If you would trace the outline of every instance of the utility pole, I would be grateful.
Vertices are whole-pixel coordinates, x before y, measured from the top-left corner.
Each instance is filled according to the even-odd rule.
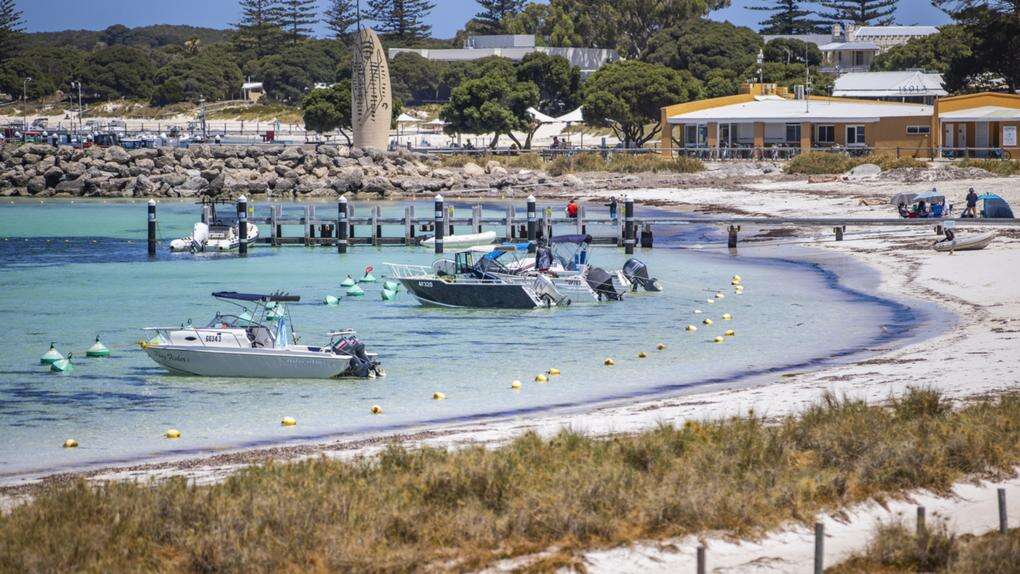
[[[759,80],[759,84],[763,84],[763,66],[764,58],[763,49],[760,49],[756,60],[758,67]]]
[[[72,81],[70,85],[71,85],[72,89],[77,89],[78,93],[78,112],[79,130],[79,134],[83,133],[82,104],[82,92],[83,86],[80,81]]]
[[[28,113],[27,104],[27,84],[34,80],[30,77],[26,77],[23,82],[23,135],[23,139],[27,140],[27,134],[24,133],[27,131],[27,117]]]

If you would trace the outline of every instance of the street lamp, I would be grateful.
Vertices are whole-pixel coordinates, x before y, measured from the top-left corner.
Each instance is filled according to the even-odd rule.
[[[26,77],[23,82],[23,131],[27,133],[27,117],[28,113],[27,106],[27,84],[34,80],[30,77]]]

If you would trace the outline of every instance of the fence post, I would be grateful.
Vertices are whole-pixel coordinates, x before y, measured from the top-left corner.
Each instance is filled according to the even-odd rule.
[[[147,227],[147,253],[150,258],[154,258],[156,255],[157,240],[156,242],[156,226],[157,222],[156,217],[156,203],[154,199],[150,199],[147,204],[147,218],[148,222]]]
[[[379,246],[381,243],[382,228],[379,222],[381,214],[381,207],[377,205],[373,207],[372,218],[373,237],[372,241],[374,246]]]
[[[472,228],[475,233],[482,233],[481,216],[482,208],[480,204],[472,207]]]
[[[512,203],[506,206],[506,219],[505,223],[506,227],[506,240],[511,241],[515,236],[515,230],[513,221],[514,213],[514,208]]]
[[[999,530],[1001,534],[1006,534],[1008,527],[1006,501],[1006,492],[1005,488],[998,488],[997,490],[999,522]]]
[[[413,217],[411,211],[413,207],[409,205],[405,206],[404,215],[404,245],[411,245],[414,230]]]
[[[834,228],[835,235],[836,237],[836,241],[843,241],[844,231],[844,227],[842,226],[838,226]]]
[[[271,205],[270,222],[271,244],[274,248],[279,245],[279,229],[277,215],[277,205]]]
[[[577,219],[576,224],[577,228],[577,232],[581,234],[586,234],[586,226],[584,222],[586,215],[586,208],[583,204],[578,207]]]
[[[814,552],[814,574],[824,574],[824,524],[821,522],[816,522],[814,528],[815,537]]]
[[[533,254],[536,250],[535,239],[536,241],[536,225],[537,221],[536,206],[536,199],[532,194],[527,199],[527,230],[528,252]]]
[[[736,226],[730,225],[728,231],[728,248],[733,249],[737,248],[738,233],[740,229],[740,226]]]
[[[247,201],[246,196],[241,195],[237,201],[238,234],[239,246],[238,244],[239,255],[243,257],[247,255],[248,240]]]
[[[338,201],[337,236],[337,248],[339,254],[346,254],[348,249],[348,237],[349,233],[348,222],[348,204],[346,196],[341,196]]]
[[[920,550],[923,549],[926,544],[927,535],[926,522],[926,509],[922,506],[918,506],[916,509],[916,530],[915,535]]]
[[[706,547],[702,544],[697,547],[696,560],[697,566],[696,568],[697,574],[706,574]]]
[[[445,213],[443,198],[439,193],[435,197],[434,209],[435,207],[434,216],[435,232],[434,239],[435,243],[434,250],[436,254],[443,254],[444,221]]]
[[[628,195],[625,198],[625,205],[624,209],[625,225],[624,234],[625,254],[629,255],[634,253],[635,239],[634,214],[634,203],[633,198]]]

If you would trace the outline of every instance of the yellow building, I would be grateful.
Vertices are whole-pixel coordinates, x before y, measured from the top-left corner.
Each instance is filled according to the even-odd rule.
[[[936,101],[932,127],[940,136],[939,144],[945,155],[953,157],[968,156],[984,157],[1001,155],[1020,160],[1020,147],[1018,143],[1018,131],[1020,127],[1020,95],[1005,93],[990,93],[986,92],[941,98]]]
[[[829,148],[857,149],[924,157],[930,156],[937,145],[932,138],[934,107],[929,105],[829,97],[795,98],[786,90],[770,84],[744,85],[740,94],[685,103],[662,108],[662,149],[669,154],[677,152],[715,157],[787,157],[808,149]]]

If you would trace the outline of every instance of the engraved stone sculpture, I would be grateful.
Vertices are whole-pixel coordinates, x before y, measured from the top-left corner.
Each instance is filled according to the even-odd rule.
[[[354,48],[352,76],[352,96],[353,146],[363,148],[387,149],[392,113],[392,106],[390,80],[386,55],[376,33],[370,29],[364,28],[358,31]]]

